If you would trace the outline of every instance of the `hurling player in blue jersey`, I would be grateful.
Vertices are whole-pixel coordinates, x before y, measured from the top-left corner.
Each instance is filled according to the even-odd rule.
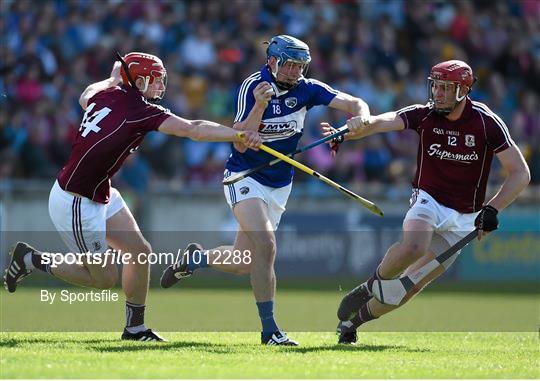
[[[188,244],[185,257],[164,271],[161,281],[162,287],[170,287],[181,278],[191,275],[196,268],[209,266],[219,270],[239,274],[250,274],[252,287],[262,324],[261,340],[263,344],[276,345],[299,345],[294,341],[289,339],[275,322],[273,309],[276,283],[274,264],[276,253],[276,242],[275,233],[291,190],[293,168],[287,163],[281,162],[257,172],[235,183],[224,187],[225,196],[239,225],[234,247],[224,246],[204,252],[199,244]],[[259,70],[244,80],[237,94],[234,128],[243,131],[258,131],[264,143],[270,147],[283,153],[289,153],[295,150],[303,133],[305,115],[310,108],[319,105],[325,105],[345,112],[352,116],[370,117],[368,105],[362,100],[336,90],[317,80],[304,77],[311,59],[308,45],[296,38],[284,34],[273,37],[268,43],[266,64]],[[264,152],[248,150],[240,144],[235,144],[226,165],[225,177],[270,161],[275,158]],[[241,263],[223,263],[223,254],[227,252],[242,253]],[[202,252],[202,263],[194,264],[193,257],[200,258]],[[250,257],[246,259],[246,253],[250,253]]]

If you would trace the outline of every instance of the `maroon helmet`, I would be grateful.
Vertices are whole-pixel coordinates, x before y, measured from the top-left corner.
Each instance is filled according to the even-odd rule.
[[[475,80],[471,67],[465,62],[458,60],[452,60],[439,63],[432,67],[430,74],[428,78],[429,82],[430,103],[436,112],[443,115],[447,115],[453,111],[456,107],[470,92]],[[462,91],[463,87],[468,90],[464,93]]]
[[[147,90],[149,85],[153,83],[158,78],[162,79],[166,89],[166,79],[167,77],[166,70],[161,59],[154,55],[138,52],[132,52],[125,55],[123,58],[128,67],[129,73],[134,81],[141,77],[144,81],[144,86],[141,90],[143,93]],[[123,66],[120,73],[124,84],[131,85]],[[165,92],[165,89],[158,95],[156,100],[161,100]]]

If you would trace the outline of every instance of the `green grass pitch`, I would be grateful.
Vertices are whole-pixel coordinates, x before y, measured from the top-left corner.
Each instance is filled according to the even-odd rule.
[[[168,333],[169,343],[126,343],[116,340],[117,333],[3,333],[1,343],[1,378],[303,378],[536,378],[540,377],[538,341],[537,333],[377,333],[371,332],[361,335],[361,345],[346,347],[335,345],[335,335],[331,333],[295,333],[294,337],[303,343],[301,347],[293,348],[259,346],[254,333]]]
[[[538,334],[538,294],[492,294],[452,292],[428,292],[418,297],[399,311],[366,325],[355,348],[335,345],[337,336],[332,331],[336,325],[335,308],[343,292],[335,291],[279,290],[277,300],[277,317],[282,327],[302,345],[296,348],[264,347],[259,344],[259,322],[249,289],[233,290],[197,289],[151,290],[148,304],[147,323],[169,339],[168,343],[146,343],[124,342],[118,340],[123,323],[123,303],[82,303],[74,305],[40,303],[38,288],[21,287],[14,296],[0,291],[2,333],[0,337],[0,378],[540,378],[540,350]],[[108,332],[81,332],[99,330]]]

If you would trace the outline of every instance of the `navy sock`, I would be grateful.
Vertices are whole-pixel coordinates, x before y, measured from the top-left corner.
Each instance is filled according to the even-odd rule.
[[[192,272],[196,270],[196,269],[209,267],[209,261],[207,253],[202,251],[197,250],[190,254],[188,255],[187,264],[187,269]]]
[[[144,321],[145,305],[136,304],[126,301],[126,327],[134,327],[144,325]]]
[[[275,321],[273,311],[273,301],[259,302],[256,303],[261,321],[262,327],[263,335],[269,334],[280,330]]]
[[[354,327],[357,328],[361,325],[367,322],[378,318],[374,317],[371,312],[367,303],[363,305],[362,305],[359,311],[359,315],[350,320],[353,324]]]

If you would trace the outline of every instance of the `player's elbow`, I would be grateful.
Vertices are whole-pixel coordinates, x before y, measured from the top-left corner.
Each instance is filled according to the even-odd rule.
[[[82,109],[85,110],[86,110],[88,103],[88,101],[91,96],[93,90],[92,89],[92,85],[87,86],[85,89],[82,93],[79,98],[79,103]]]
[[[173,115],[168,118],[159,126],[158,131],[170,135],[187,138],[198,141],[201,140],[203,134],[202,130],[194,121],[190,121],[179,117],[175,115]]]
[[[526,187],[531,181],[531,175],[530,170],[527,164],[526,163],[522,172],[522,183],[523,187]]]
[[[198,141],[203,141],[205,137],[203,132],[201,128],[193,128],[188,132],[188,136],[191,140]]]
[[[351,112],[355,113],[355,115],[360,115],[362,114],[366,116],[369,116],[370,112],[368,104],[366,102],[359,98],[354,98],[354,100],[351,108]]]
[[[85,110],[86,110],[88,101],[85,95],[86,92],[85,92],[80,96],[79,101],[79,103],[82,109]]]
[[[531,179],[531,175],[530,170],[526,162],[522,162],[524,163],[516,169],[512,175],[518,178],[519,180],[519,184],[524,188],[530,183]]]
[[[186,136],[192,140],[197,141],[208,141],[210,137],[208,131],[209,123],[204,120],[192,120],[184,125],[183,132]]]

